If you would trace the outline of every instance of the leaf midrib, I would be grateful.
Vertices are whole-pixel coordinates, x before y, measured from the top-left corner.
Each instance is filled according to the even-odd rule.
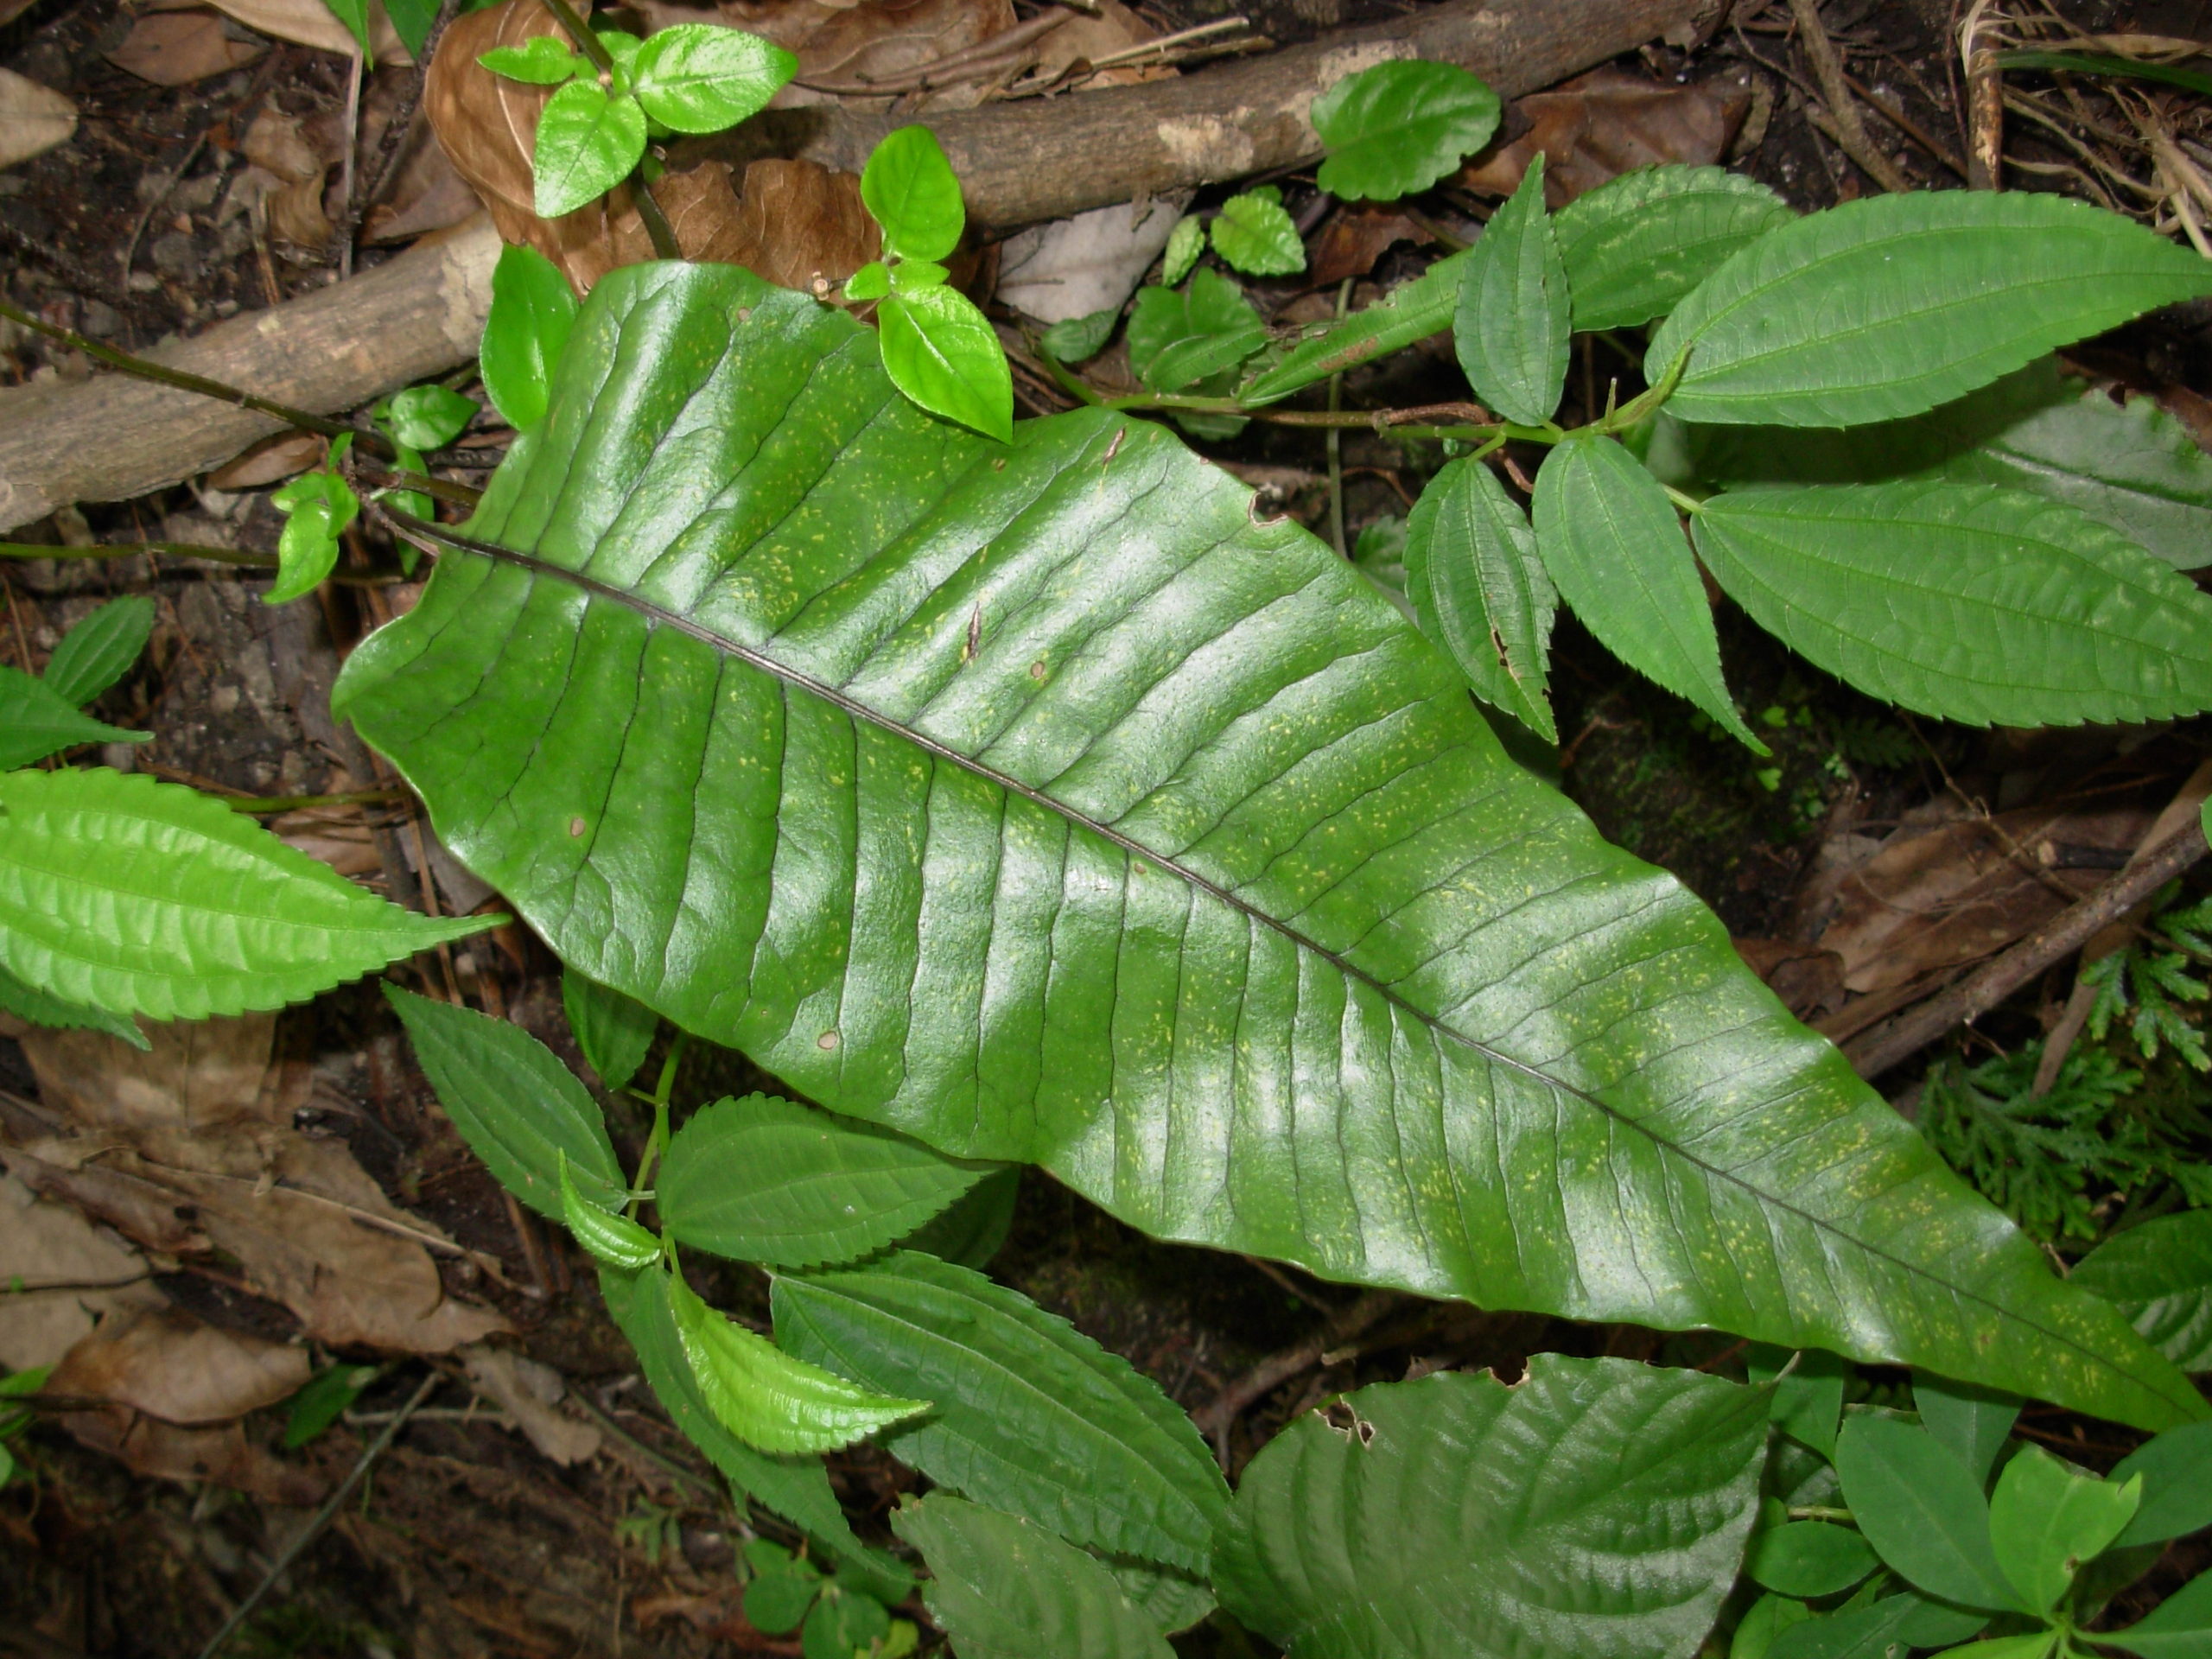
[[[1815,1230],[1952,1296],[2031,1330],[2185,1413],[2200,1401],[2180,1402],[2072,1334],[2033,1319],[1990,1296],[1940,1276],[1925,1268],[1708,1161],[1591,1093],[1459,1031],[1356,963],[1185,865],[1058,798],[912,727],[821,680],[655,602],[580,571],[387,508],[399,527],[428,539],[576,588],[672,629],[798,690],[1093,833],[1132,856],[1163,869],[1328,963],[1427,1028],[1491,1063],[1576,1100],[1715,1181],[1744,1192],[1758,1205],[1790,1216]]]

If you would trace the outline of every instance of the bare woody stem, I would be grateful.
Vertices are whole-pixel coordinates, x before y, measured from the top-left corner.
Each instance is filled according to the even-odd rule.
[[[229,385],[149,362],[36,317],[0,299],[0,316],[70,346],[99,362],[130,376],[270,416],[297,429],[330,438],[350,435],[359,446],[389,461],[397,458],[392,448],[379,434],[363,430],[255,395]]]

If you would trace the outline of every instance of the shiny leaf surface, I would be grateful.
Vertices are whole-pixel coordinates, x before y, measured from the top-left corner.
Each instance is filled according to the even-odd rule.
[[[1149,1233],[1299,1262],[1326,1276],[1588,1318],[1720,1327],[1783,1344],[1915,1363],[2158,1427],[2205,1409],[2106,1304],[2055,1281],[2029,1244],[1751,977],[1713,918],[1669,878],[1602,842],[1575,808],[1506,760],[1448,661],[1357,572],[1294,523],[1255,523],[1249,493],[1154,425],[1096,409],[1021,424],[1004,447],[914,412],[881,375],[871,335],[840,314],[729,267],[633,266],[606,277],[585,309],[546,423],[511,451],[469,530],[486,551],[448,553],[418,606],[350,658],[339,702],[424,794],[441,836],[576,967],[711,1039],[742,1048],[808,1097],[967,1157],[1036,1163]]]
[[[1567,370],[1569,340],[1569,300],[1567,278],[1543,198],[1541,154],[1532,159],[1520,187],[1491,219],[1464,261],[1453,324],[1456,354],[1478,397],[1505,420],[1531,426],[1549,421],[1559,404]]]
[[[2148,1342],[2183,1370],[2194,1373],[2212,1371],[2212,1211],[2190,1211],[2151,1220],[2113,1236],[2077,1263],[2070,1282],[2111,1301],[2124,1313]]]
[[[72,626],[55,647],[40,678],[47,687],[67,702],[81,707],[115,684],[129,671],[144,649],[155,622],[154,601],[143,595],[129,595],[107,601]],[[0,715],[0,730],[10,722]]]
[[[1484,462],[1463,457],[1447,463],[1427,486],[1406,523],[1406,594],[1423,630],[1447,649],[1479,697],[1522,721],[1548,742],[1557,742],[1556,728],[1546,690],[1550,637],[1558,595],[1543,566],[1528,518]]]
[[[1429,188],[1486,143],[1496,130],[1503,110],[1496,92],[1475,75],[1454,65],[1410,59],[1377,64],[1341,79],[1313,101],[1307,118],[1329,152],[1316,177],[1321,189],[1344,200],[1394,200]]]

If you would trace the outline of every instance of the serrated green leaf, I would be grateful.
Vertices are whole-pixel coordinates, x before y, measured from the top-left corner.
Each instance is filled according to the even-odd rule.
[[[33,1024],[54,1029],[90,1029],[115,1036],[143,1052],[150,1049],[150,1043],[134,1020],[97,1007],[68,1001],[29,986],[4,969],[0,968],[0,1010]]]
[[[646,139],[646,116],[635,97],[626,93],[612,97],[593,79],[576,79],[557,88],[540,114],[533,154],[534,211],[541,219],[554,219],[584,207],[623,181],[643,157]]]
[[[607,1090],[620,1090],[628,1084],[643,1063],[658,1031],[658,1015],[636,1001],[571,969],[564,969],[562,987],[564,1012],[581,1052]]]
[[[760,1570],[745,1589],[742,1603],[747,1620],[764,1634],[774,1637],[798,1630],[816,1603],[823,1587],[822,1575],[809,1561],[793,1560],[778,1570]]]
[[[880,261],[871,261],[856,270],[845,284],[844,296],[848,302],[856,303],[881,299],[892,292],[892,279],[889,267]]]
[[[297,1001],[438,944],[498,925],[504,917],[432,918],[409,912],[356,886],[213,798],[179,785],[99,768],[0,772],[0,966],[36,991],[117,1014],[184,1020],[272,1008]]]
[[[435,450],[452,442],[467,426],[480,407],[474,400],[443,386],[433,384],[411,386],[392,395],[383,405],[382,419],[396,442],[419,451]]]
[[[1611,438],[1573,437],[1556,446],[1543,460],[1531,507],[1540,556],[1560,593],[1599,640],[1631,668],[1694,704],[1759,754],[1768,751],[1745,725],[1726,690],[1711,611],[1688,542],[1660,484]]]
[[[1534,157],[1513,196],[1497,210],[1463,261],[1452,327],[1457,356],[1478,397],[1507,421],[1534,426],[1549,421],[1559,404],[1567,367],[1570,305],[1566,276],[1543,199],[1541,153]]]
[[[1726,260],[1753,240],[1795,217],[1794,211],[1768,187],[1717,166],[1666,165],[1637,168],[1575,199],[1551,219],[1572,299],[1573,328],[1583,332],[1636,325],[1665,315]]]
[[[2063,345],[2092,335],[2161,305],[2212,293],[2212,264],[2128,219],[2056,194],[1954,190],[1869,197],[1783,225],[1733,255],[1674,310],[1652,339],[1646,362],[1662,374],[1687,351],[1690,361],[1668,405],[1679,418],[1698,422],[1841,427],[1910,416],[1952,400]]]
[[[1033,1522],[942,1493],[901,1507],[892,1516],[895,1532],[922,1554],[932,1574],[923,1592],[932,1618],[950,1636],[962,1659],[1172,1659],[1172,1651],[1156,1628],[1128,1602],[1105,1567]]]
[[[564,35],[543,35],[531,37],[518,45],[495,48],[478,55],[477,64],[495,74],[530,85],[556,86],[589,71],[589,61],[571,49]]]
[[[1010,441],[1013,414],[1011,376],[1003,349],[988,322],[970,300],[954,289],[938,284],[886,297],[877,308],[883,366],[894,385],[924,410],[962,423],[1002,442]]]
[[[659,29],[645,40],[630,67],[634,79],[634,94],[646,114],[677,133],[707,134],[729,128],[759,112],[798,72],[798,59],[785,48],[743,30],[714,23],[681,23]]]
[[[2142,1493],[2139,1478],[2109,1482],[2070,1470],[2040,1447],[2027,1445],[2005,1465],[1990,1503],[1990,1532],[1999,1563],[2028,1608],[2040,1615],[2054,1608],[2072,1585],[2077,1568],[2113,1543],[2135,1514]]]
[[[881,1444],[939,1484],[1037,1522],[1072,1542],[1203,1573],[1228,1492],[1218,1469],[1188,1417],[1125,1362],[1019,1294],[976,1273],[915,1252],[901,1252],[874,1267],[779,1277],[773,1293],[777,1340],[787,1350],[882,1393],[928,1389],[935,1402],[927,1418],[887,1433]]]
[[[1808,1521],[1780,1525],[1753,1535],[1743,1569],[1752,1580],[1770,1590],[1794,1597],[1813,1599],[1837,1593],[1860,1582],[1880,1564],[1873,1550],[1856,1530],[1825,1522]]]
[[[1305,250],[1296,227],[1277,196],[1251,190],[1229,198],[1211,226],[1212,245],[1224,261],[1242,273],[1261,276],[1291,275],[1306,270]]]
[[[1195,271],[1186,289],[1147,287],[1138,290],[1126,331],[1131,366],[1147,387],[1162,393],[1178,392],[1234,368],[1266,342],[1266,327],[1234,281],[1209,268]]]
[[[503,248],[493,276],[493,299],[480,352],[480,368],[487,396],[501,416],[518,431],[527,431],[543,420],[551,375],[578,315],[576,299],[562,272],[543,255],[524,245],[508,245]]]
[[[804,1624],[801,1659],[867,1659],[866,1650],[880,1637],[888,1634],[890,1621],[887,1611],[870,1596],[850,1592],[833,1581],[826,1586]]]
[[[2120,1648],[2146,1659],[2206,1659],[2212,1655],[2212,1574],[2200,1573],[2135,1624],[2117,1631],[2099,1631],[2088,1638],[2098,1644]]]
[[[1063,363],[1073,364],[1085,361],[1103,348],[1120,317],[1119,308],[1109,308],[1082,317],[1065,319],[1046,328],[1039,341],[1043,351]]]
[[[1011,1228],[1020,1190],[1020,1171],[1019,1166],[995,1168],[951,1205],[899,1242],[904,1249],[919,1251],[976,1271],[983,1271],[1003,1246]]]
[[[2109,1477],[2114,1484],[2141,1478],[2141,1500],[2128,1524],[2114,1542],[2117,1548],[2156,1544],[2212,1526],[2212,1424],[2191,1424],[2157,1435],[2119,1463]]]
[[[1855,1414],[1847,1419],[1838,1438],[1835,1463],[1847,1506],[1861,1532],[1889,1566],[1927,1594],[1971,1608],[2024,1611],[1991,1548],[1989,1507],[1979,1482],[1949,1450],[1920,1427],[1890,1418]]]
[[[927,127],[914,125],[895,130],[879,143],[865,164],[861,186],[863,204],[882,228],[885,252],[899,257],[942,261],[957,248],[966,223],[959,182],[933,133]]]
[[[716,1421],[692,1376],[677,1332],[669,1295],[670,1274],[658,1270],[625,1275],[601,1268],[599,1280],[610,1314],[632,1345],[648,1384],[680,1431],[743,1493],[800,1529],[837,1559],[841,1573],[852,1576],[887,1605],[898,1605],[912,1591],[912,1575],[894,1558],[865,1545],[853,1534],[818,1457],[771,1456],[739,1440]]]
[[[1225,1609],[1303,1659],[1431,1658],[1562,1653],[1688,1659],[1712,1626],[1740,1561],[1755,1515],[1766,1439],[1765,1392],[1690,1371],[1660,1370],[1624,1361],[1534,1355],[1523,1381],[1510,1389],[1491,1376],[1449,1373],[1355,1390],[1330,1412],[1296,1420],[1253,1459],[1217,1539],[1212,1575]]]
[[[1401,59],[1376,65],[1342,78],[1312,102],[1307,118],[1329,151],[1316,177],[1321,189],[1344,200],[1393,200],[1427,190],[1488,141],[1497,127],[1503,107],[1494,90],[1472,73],[1454,65]]]
[[[645,41],[640,37],[612,27],[594,26],[591,32],[605,50],[618,73],[611,78],[616,90],[634,90],[634,67]]]
[[[951,1161],[917,1141],[761,1093],[706,1106],[687,1121],[671,1140],[656,1190],[662,1218],[677,1241],[733,1258],[791,1268],[852,1260],[900,1238],[950,1205],[987,1173],[988,1166]]]
[[[594,1259],[619,1271],[639,1272],[660,1260],[664,1252],[659,1240],[638,1224],[586,1199],[578,1193],[564,1150],[556,1154],[562,1218],[573,1236]]]
[[[1505,758],[1450,662],[1356,570],[1296,524],[1254,522],[1249,490],[1147,422],[1096,408],[1020,425],[1009,448],[920,416],[882,376],[869,332],[840,312],[724,265],[617,270],[594,288],[545,423],[512,450],[464,534],[412,610],[349,658],[338,704],[423,795],[442,841],[518,907],[561,957],[836,1110],[910,1132],[950,1155],[1033,1163],[1151,1234],[1298,1262],[1326,1277],[1588,1318],[1697,1326],[1941,1370],[2155,1428],[2206,1414],[2196,1392],[2100,1300],[2052,1279],[2039,1254],[1755,981],[1713,917],[1663,874],[1604,844],[1574,807]]]
[[[114,685],[129,671],[144,649],[156,618],[154,601],[143,595],[129,595],[107,601],[72,626],[54,650],[41,678],[46,686],[66,702],[81,707]],[[0,730],[6,730],[13,722],[0,714]]]
[[[152,734],[117,728],[85,714],[44,682],[11,666],[0,664],[0,771],[25,766],[73,747],[92,743],[149,741]]]
[[[576,1078],[543,1044],[509,1021],[416,995],[387,982],[384,994],[405,1026],[418,1063],[458,1132],[497,1180],[523,1203],[551,1220],[564,1220],[560,1172],[565,1160],[582,1194],[602,1209],[615,1208],[626,1200],[628,1186],[598,1107]]]
[[[1925,1431],[1952,1452],[1977,1480],[1986,1484],[2018,1418],[2023,1402],[2018,1395],[1922,1374],[1914,1377],[1914,1402]]]
[[[2030,726],[2162,719],[2212,705],[2212,598],[2077,509],[2018,492],[1937,481],[1732,493],[1709,499],[1693,522],[1699,554],[1716,580],[1758,623],[1815,663],[1879,698],[1967,724]]]
[[[1694,473],[1714,484],[1732,486],[1873,482],[1912,478],[1989,484],[2024,490],[2076,506],[2176,569],[2194,569],[2212,560],[2212,458],[2152,397],[2135,396],[2123,405],[2063,374],[2056,358],[2044,357],[1977,391],[1922,416],[1836,431],[1722,426],[1684,426]]]
[[[2212,1372],[2212,1211],[2190,1211],[2148,1221],[2115,1235],[2076,1264],[2070,1281],[2114,1304],[2150,1344],[2185,1372]]]
[[[788,1454],[833,1451],[930,1408],[930,1401],[890,1397],[873,1393],[785,1353],[767,1339],[706,1306],[676,1272],[669,1275],[668,1299],[677,1337],[700,1395],[717,1421],[740,1440],[763,1452]]]
[[[1130,1605],[1163,1635],[1172,1636],[1197,1625],[1213,1611],[1217,1602],[1210,1586],[1199,1580],[1154,1563],[1107,1556],[1090,1552],[1109,1573]]]
[[[931,261],[908,258],[901,260],[889,269],[889,282],[892,293],[902,296],[911,295],[921,289],[944,286],[949,280],[950,273],[946,267]]]
[[[1419,278],[1402,285],[1380,302],[1333,322],[1322,325],[1275,362],[1264,367],[1238,390],[1241,399],[1253,407],[1274,402],[1299,390],[1451,328],[1459,301],[1460,277],[1467,255],[1462,252],[1435,263]]]
[[[1194,215],[1185,215],[1173,227],[1162,257],[1161,284],[1172,289],[1189,274],[1205,251],[1207,238],[1205,221]]]
[[[1447,648],[1478,696],[1527,725],[1547,742],[1557,742],[1556,728],[1546,691],[1549,643],[1558,595],[1537,552],[1535,533],[1526,516],[1484,462],[1464,457],[1447,463],[1426,488],[1406,523],[1406,594],[1424,631]]]

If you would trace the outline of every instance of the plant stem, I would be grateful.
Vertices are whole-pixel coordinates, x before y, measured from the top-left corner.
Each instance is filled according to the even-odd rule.
[[[331,439],[350,434],[358,444],[388,461],[397,458],[392,446],[379,435],[350,427],[314,414],[258,397],[224,383],[152,363],[40,319],[1,299],[0,316],[68,346],[118,371],[140,378],[268,415],[294,427]]]
[[[1332,543],[1339,557],[1348,557],[1343,496],[1342,428],[1332,425],[1326,431],[1325,446],[1330,496],[1330,525]],[[1327,391],[1327,412],[1332,415],[1339,413],[1343,377],[1341,372],[1330,376]],[[1346,313],[1355,282],[1349,276],[1341,283],[1336,313],[1340,320]]]
[[[218,546],[161,541],[126,543],[102,543],[82,547],[54,546],[0,541],[0,558],[70,560],[129,557],[150,553],[201,559],[251,568],[276,569],[279,562],[275,555]]]
[[[652,1094],[639,1096],[654,1108],[654,1122],[632,1183],[632,1192],[624,1213],[632,1218],[645,1192],[649,1190],[657,1163],[670,1138],[670,1103],[680,1060],[689,1040],[689,1034],[679,1030],[671,1045]]]
[[[611,56],[605,46],[590,29],[585,18],[577,13],[567,0],[541,0],[543,3],[568,35],[577,49],[602,73],[611,71],[614,66]]]
[[[1789,1518],[1793,1521],[1804,1521],[1808,1520],[1847,1522],[1853,1522],[1853,1512],[1848,1509],[1828,1506],[1808,1505],[1790,1507],[1788,1511]]]

